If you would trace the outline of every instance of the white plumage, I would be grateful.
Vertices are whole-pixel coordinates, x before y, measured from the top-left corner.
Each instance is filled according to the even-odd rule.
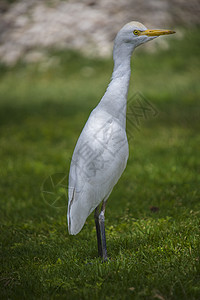
[[[91,113],[88,120],[85,125],[75,147],[70,167],[68,197],[69,197],[68,208],[68,229],[70,234],[77,234],[82,228],[87,218],[94,209],[96,209],[95,221],[96,223],[98,246],[99,253],[105,261],[107,257],[105,240],[104,221],[105,203],[113,188],[119,179],[126,166],[128,157],[128,145],[126,133],[126,105],[128,89],[131,71],[130,62],[132,53],[135,47],[152,39],[160,35],[174,33],[173,31],[149,30],[143,25],[137,22],[132,22],[125,25],[118,33],[115,40],[113,54],[114,64],[114,68],[111,81],[103,97],[98,105]],[[103,200],[103,207],[99,215],[97,207]]]
[[[82,228],[86,219],[89,215],[100,203],[104,199],[108,196],[117,182],[125,168],[128,157],[128,146],[125,129],[116,119],[106,112],[103,112],[97,108],[91,113],[90,117],[83,130],[75,148],[70,169],[69,186],[69,199],[73,202],[69,202],[68,221],[70,234],[77,234]],[[120,143],[120,147],[118,147],[118,139]],[[72,204],[70,208],[70,203]]]

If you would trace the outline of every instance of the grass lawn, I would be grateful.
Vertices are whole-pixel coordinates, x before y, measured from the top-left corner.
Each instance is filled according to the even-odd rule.
[[[131,104],[133,100],[141,99],[152,109],[147,116],[143,115],[134,127],[135,122],[127,121],[127,129],[130,134],[130,156],[126,170],[109,198],[106,211],[106,230],[109,261],[103,265],[97,255],[96,236],[93,215],[89,217],[82,231],[76,236],[69,236],[66,223],[67,199],[66,189],[70,160],[77,139],[91,111],[96,105],[104,93],[112,72],[112,60],[85,58],[74,52],[52,52],[51,64],[26,65],[21,63],[12,68],[0,67],[0,155],[1,159],[0,176],[1,267],[0,284],[1,299],[180,299],[200,299],[200,200],[200,132],[199,33],[197,29],[185,31],[185,37],[179,40],[172,36],[169,48],[152,53],[144,52],[141,47],[136,50],[132,62],[132,74],[129,93],[128,112],[133,119]]]

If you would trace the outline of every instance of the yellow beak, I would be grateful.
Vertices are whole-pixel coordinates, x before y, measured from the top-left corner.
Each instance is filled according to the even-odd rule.
[[[176,31],[168,30],[144,30],[146,31],[142,31],[141,30],[140,35],[155,36],[166,35],[170,34],[174,34],[175,32]]]

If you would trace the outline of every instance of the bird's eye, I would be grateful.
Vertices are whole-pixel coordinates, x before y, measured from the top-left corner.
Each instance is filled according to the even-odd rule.
[[[133,31],[134,35],[139,35],[140,31],[139,33],[139,30],[135,30]]]

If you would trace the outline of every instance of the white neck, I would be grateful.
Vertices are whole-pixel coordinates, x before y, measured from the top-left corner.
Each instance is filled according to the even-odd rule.
[[[113,54],[114,64],[114,69],[112,75],[111,81],[99,105],[101,108],[110,114],[114,117],[117,118],[119,123],[125,128],[126,126],[126,106],[128,90],[131,71],[130,65],[131,55],[133,51],[133,45],[123,44],[119,45],[115,42]]]

